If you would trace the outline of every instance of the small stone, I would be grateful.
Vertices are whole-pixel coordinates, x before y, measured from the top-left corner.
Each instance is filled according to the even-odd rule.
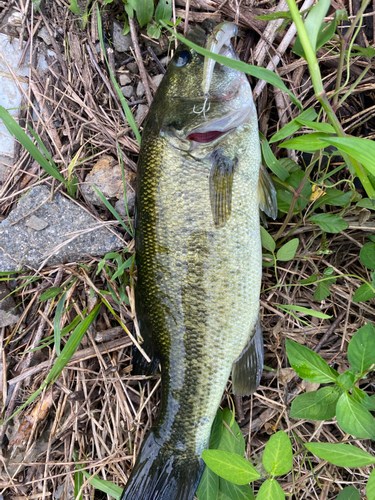
[[[129,63],[128,63],[126,67],[131,73],[136,74],[138,73],[138,67],[137,63],[133,62]]]
[[[50,35],[46,27],[44,26],[39,30],[38,35],[38,37],[42,39],[48,46],[52,45],[52,43]]]
[[[47,222],[40,218],[35,216],[36,215],[32,215],[26,222],[26,226],[32,229],[39,231],[44,229],[48,226],[48,222]]]
[[[135,120],[137,123],[143,119],[147,114],[148,110],[148,106],[143,104],[139,104],[135,116]]]
[[[15,312],[16,306],[12,295],[10,295],[10,290],[6,287],[5,283],[0,283],[0,328],[17,323],[20,317],[18,313]]]
[[[123,86],[125,87],[121,87],[121,91],[124,96],[125,97],[129,99],[133,94],[134,90],[135,89],[131,86]]]
[[[122,196],[116,203],[114,208],[122,217],[126,217],[127,215],[125,204],[125,200]],[[128,193],[127,194],[127,204],[129,215],[131,215],[134,213],[135,199],[135,194],[134,192],[130,192]]]
[[[162,65],[167,66],[171,59],[172,58],[168,56],[164,56],[166,57],[163,57],[160,61]]]
[[[119,52],[125,52],[129,51],[130,47],[132,46],[132,42],[130,34],[123,35],[123,30],[124,28],[119,22],[115,21],[113,23],[113,45],[116,51]]]
[[[92,187],[94,185],[107,199],[111,199],[115,198],[120,199],[123,195],[123,182],[122,178],[121,165],[110,156],[104,154],[95,165],[91,171],[86,177],[85,182],[81,187],[86,199],[95,205],[105,208],[104,204]],[[135,174],[125,170],[125,179],[128,184],[135,185]]]
[[[131,83],[131,78],[126,74],[121,74],[120,73],[119,78],[120,85],[125,86]]]
[[[157,75],[153,77],[152,76],[152,80],[155,84],[157,88],[160,84],[164,76],[163,74],[158,74],[160,75]]]
[[[143,84],[141,81],[139,81],[137,86],[136,93],[137,97],[142,97],[144,95],[145,91]]]

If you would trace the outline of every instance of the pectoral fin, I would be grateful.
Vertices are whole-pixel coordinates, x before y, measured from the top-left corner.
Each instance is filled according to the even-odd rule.
[[[263,350],[263,339],[260,321],[259,318],[251,334],[248,342],[240,356],[234,361],[232,369],[232,392],[236,395],[243,396],[251,394],[256,391],[256,390],[259,385],[263,369],[263,361],[264,357]]]
[[[260,164],[259,180],[258,185],[258,189],[259,205],[261,210],[267,214],[270,218],[276,219],[277,215],[277,206],[276,191],[272,181],[267,171],[264,166]]]
[[[222,154],[221,150],[217,150],[212,155],[212,160],[213,162],[209,180],[210,201],[213,218],[216,227],[223,227],[231,215],[232,201],[232,189],[233,179],[237,158],[231,159]]]

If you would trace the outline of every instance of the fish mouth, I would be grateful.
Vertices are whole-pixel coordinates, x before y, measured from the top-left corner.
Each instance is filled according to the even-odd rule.
[[[186,139],[195,143],[203,143],[205,144],[210,143],[230,133],[248,120],[252,112],[252,106],[250,103],[249,106],[233,111],[220,119],[209,122],[192,130],[186,135]]]

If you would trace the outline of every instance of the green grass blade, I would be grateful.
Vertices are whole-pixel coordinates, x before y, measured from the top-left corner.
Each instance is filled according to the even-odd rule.
[[[112,275],[111,281],[122,275],[125,270],[126,269],[132,266],[134,259],[134,253],[130,258],[125,261],[117,270],[113,276]]]
[[[54,320],[54,341],[56,353],[59,357],[60,353],[61,334],[60,325],[60,321],[62,313],[64,308],[66,297],[67,292],[64,292],[58,302],[56,308]]]
[[[86,318],[83,319],[75,329],[69,338],[62,351],[55,362],[52,368],[45,381],[47,384],[56,380],[73,355],[77,349],[83,337],[86,332],[98,315],[100,310],[101,304],[99,303]]]
[[[167,29],[182,42],[186,45],[194,49],[198,53],[206,57],[209,57],[221,64],[227,66],[255,77],[268,83],[288,93],[293,103],[298,106],[299,109],[303,109],[300,102],[286,86],[280,77],[273,72],[264,68],[250,65],[238,60],[233,59],[217,54],[212,53],[208,50],[203,48],[180,35],[172,30],[164,21],[160,21],[160,24]]]
[[[15,137],[30,154],[39,165],[50,175],[66,185],[66,181],[57,169],[46,158],[39,150],[36,146],[27,135],[24,131],[8,112],[7,112],[3,106],[0,106],[0,118],[10,133]]]
[[[124,489],[109,481],[98,478],[96,476],[92,477],[85,471],[81,471],[87,479],[89,479],[90,484],[95,488],[111,496],[117,500],[120,500],[123,490]]]
[[[141,137],[136,123],[133,115],[122,93],[108,62],[105,49],[102,32],[102,26],[100,12],[98,4],[97,7],[98,31],[100,43],[105,60],[109,71],[111,80],[116,90],[128,122],[136,137],[139,146],[141,142]]]
[[[101,200],[105,205],[108,209],[120,223],[125,229],[128,233],[129,235],[133,237],[133,233],[132,232],[126,225],[117,212],[108,201],[103,194],[99,191],[95,185],[92,185],[93,188]]]

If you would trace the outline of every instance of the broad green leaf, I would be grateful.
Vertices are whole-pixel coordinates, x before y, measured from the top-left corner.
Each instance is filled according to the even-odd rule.
[[[270,267],[274,266],[275,262],[275,256],[271,254],[262,254],[262,265],[265,267]]]
[[[346,444],[340,444],[311,442],[304,445],[309,451],[320,458],[329,462],[337,466],[346,467],[361,467],[375,463],[375,457],[359,448]]]
[[[299,244],[299,240],[298,238],[294,238],[282,246],[277,252],[276,256],[278,260],[283,261],[288,261],[293,259],[297,250]]]
[[[366,487],[366,491],[367,499],[370,500],[375,500],[375,469],[373,469],[370,474]]]
[[[360,500],[360,495],[358,490],[353,486],[348,486],[343,489],[338,495],[336,500]]]
[[[316,353],[308,348],[288,339],[286,341],[286,348],[289,362],[298,375],[305,380],[316,383],[324,383],[335,382],[338,376],[337,371],[332,368]]]
[[[296,120],[302,125],[310,128],[319,132],[326,133],[326,134],[335,133],[335,130],[332,125],[331,125],[327,123],[322,123],[304,119],[300,117],[297,117]]]
[[[54,341],[56,353],[58,355],[60,354],[61,334],[60,325],[60,321],[62,313],[64,308],[66,297],[67,292],[64,292],[58,302],[56,307],[54,321]]]
[[[275,248],[276,248],[276,244],[272,237],[262,225],[261,228],[261,236],[262,246],[266,249],[272,252],[274,252]]]
[[[172,15],[172,0],[159,0],[158,6],[157,7],[155,11],[155,19],[157,23],[164,19],[169,21],[171,19]]]
[[[367,268],[371,270],[375,270],[375,243],[373,242],[369,242],[364,244],[360,251],[360,259],[363,265]]]
[[[277,160],[270,147],[268,142],[265,138],[261,144],[263,157],[266,164],[275,175],[284,181],[289,177],[289,173],[282,165],[279,160]]]
[[[356,205],[357,207],[366,208],[371,210],[375,210],[375,200],[373,200],[369,198],[364,198],[359,201],[358,201]]]
[[[231,412],[229,408],[225,408],[222,412],[222,418],[225,423],[222,423],[222,429],[221,438],[217,448],[224,451],[238,454],[242,457],[245,453],[245,440],[240,429]]]
[[[344,390],[350,390],[353,386],[355,382],[356,379],[355,374],[352,370],[348,370],[339,375],[336,382],[338,386]]]
[[[375,420],[371,413],[367,410],[346,392],[344,392],[340,397],[337,403],[336,408],[337,423],[341,429],[357,438],[371,439],[375,439]]]
[[[298,282],[299,284],[308,285],[316,282],[318,277],[318,275],[316,274],[314,274],[309,277],[305,279],[299,280]]]
[[[315,6],[311,10],[307,16],[304,23],[311,45],[314,51],[317,49],[317,43],[318,35],[322,28],[323,20],[327,13],[330,6],[330,0],[319,0]]]
[[[276,479],[267,479],[261,486],[257,495],[256,500],[285,500],[285,495],[283,490],[279,484]]]
[[[328,319],[332,317],[332,316],[326,314],[319,311],[314,310],[306,308],[301,306],[291,305],[282,305],[282,308],[292,310],[297,312],[301,312],[308,315],[319,318],[324,319]]]
[[[375,362],[375,329],[372,323],[370,322],[358,330],[352,338],[349,344],[347,353],[349,364],[360,373],[362,373],[369,369]]]
[[[264,68],[247,64],[241,61],[233,59],[217,54],[215,54],[190,41],[179,34],[174,32],[172,28],[168,26],[165,22],[161,20],[160,23],[163,27],[169,30],[177,39],[196,51],[198,53],[204,56],[209,57],[219,63],[245,73],[265,81],[270,84],[288,93],[293,103],[302,109],[301,104],[286,86],[280,77],[273,72]]]
[[[319,207],[323,205],[341,206],[345,206],[350,202],[352,194],[350,191],[346,192],[333,188],[327,188],[324,195],[315,201],[313,209],[315,210]]]
[[[325,137],[321,137],[321,141],[334,146],[350,155],[363,165],[372,175],[375,175],[375,142],[372,140],[355,137],[330,137],[329,139]]]
[[[137,0],[135,9],[138,21],[141,27],[145,26],[145,25],[151,21],[154,11],[154,4],[153,0]]]
[[[289,211],[292,201],[293,197],[292,192],[280,189],[277,189],[277,195],[278,209],[283,212],[287,213]],[[295,208],[294,213],[298,213],[300,211],[306,206],[311,195],[312,191],[310,182],[306,180],[303,186],[301,193],[301,197],[298,198],[295,204]],[[303,181],[304,176],[304,172],[299,169],[291,174],[285,182],[291,186],[294,190],[298,189]]]
[[[214,420],[211,429],[209,445],[210,450],[211,449],[217,449],[220,443],[224,426],[223,427],[223,423],[222,410],[218,409]]]
[[[292,469],[293,463],[293,453],[290,440],[287,434],[283,431],[278,431],[276,434],[272,435],[266,444],[262,459],[264,467],[269,474],[273,476],[277,476],[287,474]]]
[[[336,403],[340,396],[342,392],[338,387],[333,385],[334,386],[330,386],[324,387],[316,391],[315,400],[316,404],[329,405],[333,405]]]
[[[297,151],[310,152],[318,150],[323,149],[327,147],[327,143],[323,142],[322,138],[330,138],[329,134],[323,134],[319,132],[313,132],[315,133],[306,134],[292,138],[280,144],[279,143],[279,147],[297,150]]]
[[[209,500],[216,499],[219,489],[219,478],[209,467],[205,466],[200,482],[196,491],[196,495],[198,498],[198,500]]]
[[[328,297],[330,295],[330,291],[328,285],[327,286],[326,282],[323,281],[319,283],[318,283],[317,287],[314,293],[314,299],[318,301],[321,301]]]
[[[302,127],[298,120],[303,119],[310,120],[314,120],[318,116],[315,110],[311,107],[302,112],[299,116],[292,120],[276,133],[272,137],[269,142],[272,143],[285,139],[287,137],[292,135]]]
[[[255,500],[254,494],[251,486],[247,484],[243,485],[237,485],[233,483],[222,478],[219,478],[219,489],[221,493],[225,495],[228,499],[233,500]],[[214,499],[216,497],[212,497],[208,500]]]
[[[312,391],[300,395],[295,398],[292,403],[290,413],[290,418],[295,418],[311,420],[329,420],[335,416],[336,412],[336,402],[329,404],[317,404],[315,400],[318,391]]]
[[[202,453],[202,458],[208,467],[219,476],[235,484],[242,485],[261,478],[258,472],[246,459],[235,453],[226,452],[221,450],[204,450]]]
[[[156,39],[160,38],[161,34],[161,30],[158,24],[150,23],[147,26],[147,35],[151,38],[156,38]]]
[[[362,390],[354,386],[352,390],[352,397],[365,408],[370,411],[375,411],[375,399],[372,395],[371,397],[366,393]]]
[[[316,214],[309,218],[309,221],[316,223],[323,231],[331,233],[338,233],[346,229],[347,229],[348,225],[346,221],[339,215],[326,213],[322,213],[320,214]]]
[[[43,301],[45,301],[55,297],[60,293],[61,293],[62,289],[61,287],[52,287],[42,293],[39,300],[42,302]]]
[[[353,302],[357,303],[360,302],[364,302],[371,299],[375,297],[375,293],[369,283],[366,282],[361,285],[355,292],[353,296]]]

